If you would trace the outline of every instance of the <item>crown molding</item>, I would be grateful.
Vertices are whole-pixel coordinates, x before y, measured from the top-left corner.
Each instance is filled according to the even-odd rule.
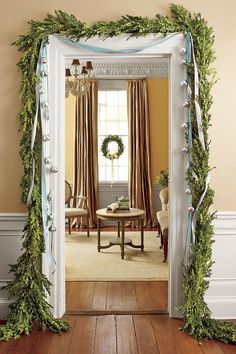
[[[113,62],[93,63],[93,77],[100,78],[100,77],[104,78],[108,77],[109,78],[128,78],[145,77],[168,78],[168,63],[163,61],[164,62]]]

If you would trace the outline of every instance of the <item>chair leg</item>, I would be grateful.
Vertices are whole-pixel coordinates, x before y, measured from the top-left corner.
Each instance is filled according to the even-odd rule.
[[[86,218],[87,220],[87,237],[89,237],[90,236],[89,231],[89,216],[88,214]]]
[[[69,217],[68,221],[69,225],[69,234],[71,234],[71,219]]]
[[[161,243],[159,247],[161,250],[163,246],[163,236],[162,231],[160,231],[161,241],[160,239]]]
[[[169,237],[165,236],[163,238],[163,244],[164,254],[164,258],[163,262],[164,264],[167,260],[168,256],[168,238]]]

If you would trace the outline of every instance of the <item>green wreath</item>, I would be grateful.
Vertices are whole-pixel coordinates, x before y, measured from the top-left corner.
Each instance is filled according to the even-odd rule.
[[[124,145],[122,139],[117,135],[108,135],[107,137],[103,139],[101,146],[101,151],[104,157],[111,159],[109,160],[117,159],[121,156],[124,151]],[[118,146],[118,148],[117,152],[113,153],[110,153],[108,147],[110,142],[116,142]]]

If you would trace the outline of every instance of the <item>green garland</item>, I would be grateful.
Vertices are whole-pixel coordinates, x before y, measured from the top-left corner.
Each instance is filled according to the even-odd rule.
[[[99,22],[89,25],[77,19],[72,15],[59,11],[53,15],[49,15],[42,21],[31,21],[29,31],[18,38],[15,44],[23,54],[18,64],[22,77],[20,92],[21,107],[19,115],[20,129],[22,134],[20,154],[23,162],[24,170],[24,175],[22,179],[22,201],[26,204],[32,173],[32,155],[30,150],[31,134],[36,107],[35,90],[35,85],[38,79],[35,73],[41,40],[47,40],[50,34],[56,34],[78,40],[83,37],[103,36],[110,37],[128,33],[132,36],[141,36],[151,33],[161,33],[176,32],[185,33],[190,32],[193,38],[195,53],[199,70],[200,84],[199,101],[202,113],[204,138],[207,149],[203,150],[198,137],[194,108],[193,104],[191,109],[193,136],[192,164],[187,173],[187,181],[193,193],[193,206],[195,208],[204,190],[206,178],[210,169],[209,162],[209,148],[208,129],[211,117],[209,112],[212,104],[211,90],[214,83],[214,71],[211,66],[215,58],[213,47],[214,41],[213,30],[199,14],[192,14],[181,6],[171,5],[171,17],[158,15],[154,18],[131,16],[125,16],[117,21],[105,22]],[[0,327],[0,341],[18,337],[23,333],[29,334],[33,324],[37,322],[49,329],[58,332],[68,329],[67,323],[52,318],[49,305],[46,301],[46,293],[49,292],[50,283],[40,271],[39,266],[42,254],[45,250],[42,228],[41,198],[40,189],[40,153],[41,149],[40,126],[38,126],[36,143],[33,152],[36,163],[36,176],[32,199],[28,209],[28,218],[24,231],[23,253],[19,258],[16,265],[10,266],[10,271],[13,275],[13,281],[6,286],[10,297],[16,300],[10,307],[11,311],[7,318],[7,324]],[[198,211],[198,218],[196,228],[196,242],[192,247],[192,261],[190,266],[185,269],[183,285],[184,293],[184,302],[182,307],[185,323],[182,329],[198,340],[205,338],[215,338],[222,341],[236,342],[236,328],[234,324],[213,319],[204,300],[204,295],[208,287],[207,277],[211,274],[212,239],[213,231],[212,222],[214,214],[209,213],[209,208],[213,201],[213,191],[209,188],[205,197]],[[189,64],[188,70],[193,83],[193,66]]]
[[[108,146],[110,142],[116,142],[118,146],[118,149],[116,154],[115,152],[115,157],[113,157],[114,158],[118,159],[122,154],[124,150],[124,145],[122,139],[117,135],[108,135],[107,137],[103,139],[101,146],[101,151],[104,157],[111,159],[113,158],[112,157],[109,153]],[[112,155],[114,156],[114,154]]]

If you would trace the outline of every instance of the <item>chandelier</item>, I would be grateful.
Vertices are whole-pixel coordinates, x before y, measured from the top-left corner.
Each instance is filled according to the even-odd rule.
[[[66,78],[65,83],[65,97],[68,98],[70,93],[76,97],[80,97],[86,93],[89,89],[91,84],[91,73],[93,69],[92,63],[91,61],[87,61],[85,66],[81,65],[79,59],[74,59],[71,64],[70,68],[66,68],[65,74]]]

